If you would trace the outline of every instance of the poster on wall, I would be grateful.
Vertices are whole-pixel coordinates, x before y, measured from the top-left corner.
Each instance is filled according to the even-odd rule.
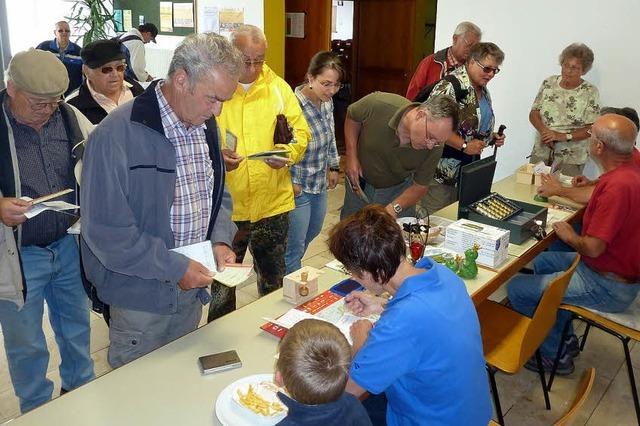
[[[173,32],[173,2],[162,2],[162,0],[159,4],[160,10],[160,32]]]
[[[113,20],[114,18],[115,26],[115,31],[119,33],[120,32],[124,32],[123,15],[123,11],[120,9],[114,9]]]
[[[240,26],[244,24],[244,8],[223,8],[219,10],[219,17],[220,33],[229,33]]]
[[[130,10],[123,10],[123,21],[124,31],[129,31],[132,27],[132,11]]]
[[[208,5],[203,7],[203,11],[201,20],[198,25],[200,32],[213,32],[217,33],[220,31],[219,12],[218,7]]]
[[[304,21],[305,23],[305,13],[285,13],[286,21],[286,29],[285,36],[292,38],[304,38],[305,36]]]
[[[190,28],[194,28],[193,3],[173,3],[173,27]]]

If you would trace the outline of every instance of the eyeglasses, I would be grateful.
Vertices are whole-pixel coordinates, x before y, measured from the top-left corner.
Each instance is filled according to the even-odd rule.
[[[126,68],[126,64],[121,64],[114,67],[109,66],[101,67],[101,72],[104,74],[109,74],[115,70],[119,73],[123,73],[124,72]]]
[[[340,83],[333,83],[329,81],[323,81],[319,83],[319,84],[325,88],[329,88],[334,87],[338,89],[340,89],[344,87],[344,84]]]
[[[441,141],[431,135],[428,129],[428,126],[429,118],[425,118],[425,137],[424,141],[428,146],[431,142],[433,145],[433,147],[437,147],[443,144],[446,141]]]
[[[48,108],[55,109],[56,109],[63,100],[62,99],[58,99],[54,101],[48,102],[38,102],[33,100],[27,96],[25,94],[25,98],[30,107],[33,111],[42,111]]]
[[[56,31],[59,33],[69,33],[72,31],[68,30],[66,30],[60,29]]]
[[[487,74],[492,73],[495,75],[499,73],[500,72],[500,68],[495,68],[483,65],[483,64],[478,61],[479,60],[474,59],[474,60],[478,66],[482,69],[483,72]]]
[[[262,67],[262,66],[265,62],[265,60],[254,60],[246,59],[245,58],[244,63],[247,68],[250,67],[254,66],[258,67]]]
[[[462,40],[465,46],[466,47],[468,48],[473,46],[475,43],[469,41],[465,38],[463,36]]]
[[[580,65],[567,65],[564,63],[560,65],[562,66],[561,67],[566,69],[570,71],[577,71],[581,72],[583,69],[584,68]]]

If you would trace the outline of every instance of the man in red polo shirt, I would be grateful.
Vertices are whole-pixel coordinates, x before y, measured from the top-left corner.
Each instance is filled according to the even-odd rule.
[[[472,47],[480,41],[482,33],[479,27],[472,23],[467,21],[459,23],[454,32],[452,45],[428,56],[419,63],[407,89],[406,98],[410,100],[414,99],[421,89],[438,81],[458,67],[464,64],[468,57]]]
[[[554,175],[542,175],[542,184],[537,190],[538,194],[544,197],[561,196],[582,204],[588,203],[599,179],[591,180],[583,176],[577,176],[573,178],[571,187],[564,187]],[[640,122],[637,111],[630,107],[617,108],[615,107],[606,107],[601,109],[601,115],[610,114],[618,114],[631,120],[634,124],[636,129],[640,129]],[[635,165],[640,167],[640,151],[635,146],[632,152],[632,160]]]
[[[575,252],[545,252],[534,259],[534,275],[521,275],[512,279],[508,286],[508,297],[514,309],[526,315],[532,315],[545,289],[551,280],[567,269],[578,252],[582,259],[573,275],[562,302],[606,312],[622,312],[635,300],[640,288],[640,179],[640,169],[633,161],[633,151],[638,131],[633,122],[627,118],[617,114],[605,114],[597,119],[592,126],[590,144],[590,156],[601,168],[603,173],[595,187],[584,214],[582,232],[579,236],[567,222],[557,222],[552,226],[559,239],[574,248]],[[559,311],[556,323],[540,348],[545,371],[550,371],[566,323],[572,317],[567,311]],[[577,355],[577,339],[571,334],[567,348],[561,356],[558,374],[570,374],[573,370],[573,356]],[[535,361],[527,363],[526,368],[535,369]]]

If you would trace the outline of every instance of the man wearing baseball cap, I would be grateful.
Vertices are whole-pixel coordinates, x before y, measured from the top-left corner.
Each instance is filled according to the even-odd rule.
[[[88,302],[81,280],[78,248],[75,238],[66,232],[75,217],[49,210],[29,218],[25,215],[34,207],[31,200],[69,188],[76,188],[72,148],[85,139],[93,125],[76,109],[60,100],[69,83],[69,77],[63,64],[50,52],[31,49],[16,54],[9,64],[6,74],[7,88],[0,92],[0,268],[0,321],[11,379],[23,413],[51,400],[54,384],[46,376],[49,357],[46,340],[42,328],[44,301],[47,301],[49,317],[61,355],[60,371],[62,392],[76,388],[94,378],[93,362],[90,356],[90,332]],[[70,203],[77,203],[76,191],[57,198]]]
[[[145,51],[144,44],[148,43],[152,41],[156,43],[155,39],[158,34],[158,28],[152,23],[145,23],[121,35],[117,39],[124,44],[127,65],[129,70],[127,76],[142,82],[152,81],[153,77],[146,71]]]
[[[81,51],[81,55],[83,62],[83,73],[86,78],[80,88],[66,99],[68,103],[78,108],[93,124],[97,124],[118,106],[132,99],[143,92],[143,88],[134,80],[129,80],[125,78],[126,65],[125,56],[121,49],[121,43],[114,40],[98,40],[85,45]]]

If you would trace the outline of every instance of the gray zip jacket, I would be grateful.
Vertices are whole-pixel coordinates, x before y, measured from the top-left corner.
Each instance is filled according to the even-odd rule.
[[[81,184],[82,226],[81,239],[81,252],[86,275],[96,288],[99,297],[104,303],[122,308],[162,314],[171,314],[177,312],[178,282],[187,270],[189,258],[169,250],[175,246],[170,223],[170,212],[174,197],[176,174],[176,160],[174,147],[164,133],[153,82],[144,93],[110,113],[96,128],[87,141],[84,154]],[[206,121],[206,136],[214,171],[214,188],[212,200],[212,211],[208,233],[212,242],[231,245],[237,228],[231,219],[232,201],[224,182],[224,165],[218,141],[215,119]],[[209,296],[198,294],[203,301]],[[193,289],[199,292],[204,293],[204,289]]]

